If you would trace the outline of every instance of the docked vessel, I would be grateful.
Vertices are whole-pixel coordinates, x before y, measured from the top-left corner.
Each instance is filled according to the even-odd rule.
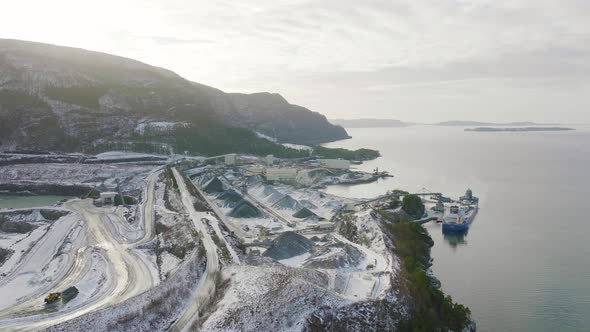
[[[478,198],[474,196],[469,188],[465,195],[460,198],[461,200],[459,204],[454,204],[449,207],[448,212],[446,212],[443,218],[443,223],[442,228],[443,232],[464,232],[468,230],[478,211]]]

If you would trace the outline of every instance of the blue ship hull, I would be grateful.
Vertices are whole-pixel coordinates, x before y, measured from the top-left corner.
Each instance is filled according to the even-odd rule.
[[[468,223],[464,223],[454,224],[443,223],[442,227],[442,231],[445,232],[464,232],[468,230],[469,226],[469,224]]]
[[[442,230],[443,232],[454,233],[464,233],[468,231],[469,227],[473,221],[478,211],[478,206],[477,204],[471,207],[467,214],[457,218],[459,219],[463,218],[463,222],[452,222],[448,223],[443,221]]]

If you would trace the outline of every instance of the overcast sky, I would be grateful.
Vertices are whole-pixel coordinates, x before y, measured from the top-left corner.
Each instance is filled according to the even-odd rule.
[[[487,1],[447,0],[333,0],[243,0],[237,1],[213,0],[110,0],[94,1],[72,0],[1,0],[0,37],[29,40],[78,47],[125,56],[170,69],[188,79],[230,92],[276,91],[291,101],[334,118],[376,117],[428,122],[455,119],[493,121],[590,122],[590,0],[491,0]]]

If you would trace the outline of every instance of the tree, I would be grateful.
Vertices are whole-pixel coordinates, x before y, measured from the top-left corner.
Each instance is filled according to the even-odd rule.
[[[390,204],[390,209],[397,209],[400,205],[401,203],[398,196],[394,196],[391,201]]]
[[[424,215],[425,208],[420,197],[415,195],[408,195],[403,197],[402,206],[403,211],[412,217],[416,218],[420,218]]]

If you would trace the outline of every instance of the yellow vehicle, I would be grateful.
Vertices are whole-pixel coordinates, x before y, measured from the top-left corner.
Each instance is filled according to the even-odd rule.
[[[49,293],[45,300],[44,300],[46,304],[50,304],[55,302],[59,300],[61,297],[61,293],[57,292],[55,293]]]

